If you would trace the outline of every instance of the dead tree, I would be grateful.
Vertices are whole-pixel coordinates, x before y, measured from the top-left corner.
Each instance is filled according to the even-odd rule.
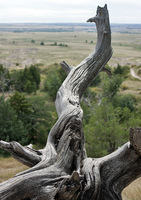
[[[84,134],[82,124],[83,112],[80,106],[80,100],[85,90],[91,81],[96,78],[97,74],[103,70],[109,73],[104,67],[107,62],[110,58],[112,54],[111,41],[111,34],[107,8],[106,4],[104,8],[98,7],[96,16],[88,20],[88,22],[95,22],[96,24],[98,35],[96,49],[83,61],[76,67],[69,66],[64,62],[60,63],[68,75],[67,77],[58,91],[56,99],[56,107],[58,115],[58,119],[49,134],[45,148],[39,151],[35,150],[30,146],[24,147],[16,142],[12,142],[8,143],[3,141],[0,142],[1,147],[9,151],[13,157],[31,168],[17,175],[11,179],[0,184],[0,199],[3,200],[81,200],[121,200],[121,191],[141,174],[141,128],[130,129],[130,141],[111,154],[104,157],[95,159],[87,157],[84,142]]]

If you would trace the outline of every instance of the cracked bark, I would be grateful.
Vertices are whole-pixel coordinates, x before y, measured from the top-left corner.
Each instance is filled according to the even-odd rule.
[[[80,100],[86,88],[87,88],[91,81],[95,79],[99,72],[105,71],[110,75],[112,74],[106,69],[104,67],[112,55],[111,40],[111,34],[107,7],[106,5],[102,8],[98,6],[96,16],[88,20],[88,22],[95,22],[96,24],[98,35],[96,49],[85,59],[79,65],[75,67],[70,66],[63,61],[61,65],[68,75],[67,77],[58,91],[55,103],[58,115],[58,119],[49,134],[45,148],[39,151],[32,149],[32,146],[22,147],[19,143],[15,142],[8,143],[0,140],[0,146],[10,152],[13,157],[31,168],[0,184],[0,199],[5,200],[67,200],[110,200],[121,200],[121,193],[124,188],[134,180],[140,176],[141,164],[140,150],[141,142],[141,128],[130,129],[130,142],[124,145],[116,151],[109,155],[104,157],[95,159],[87,157],[84,142],[84,134],[82,124],[83,112],[80,106]]]

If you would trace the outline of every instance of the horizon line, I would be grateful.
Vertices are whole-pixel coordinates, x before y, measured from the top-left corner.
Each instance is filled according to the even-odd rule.
[[[96,24],[94,23],[80,22],[0,22],[0,24],[87,24],[91,25],[92,24]],[[127,25],[141,25],[141,23],[131,23],[127,22],[129,23],[116,22],[112,22],[109,24],[118,24],[122,25],[126,24]]]

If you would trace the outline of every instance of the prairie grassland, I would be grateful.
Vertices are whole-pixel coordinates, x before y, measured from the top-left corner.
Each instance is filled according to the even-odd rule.
[[[11,158],[0,158],[0,182],[2,182],[11,178],[16,174],[19,172],[23,171],[27,169],[27,167],[21,164],[17,161],[14,159],[10,157]],[[141,178],[139,179],[138,179],[132,183],[126,188],[124,190],[122,193],[122,199],[125,200],[140,200],[141,198]]]
[[[36,63],[41,63],[46,66],[47,66],[54,63],[59,63],[63,61],[64,60],[70,64],[71,65],[75,65],[82,61],[93,49],[94,48],[92,44],[90,42],[95,39],[96,41],[96,34],[92,34],[82,33],[30,33],[10,33],[6,32],[8,33],[0,34],[0,62],[5,65],[12,66],[16,66],[16,62],[20,64],[20,66],[30,65]],[[67,47],[62,46],[59,44],[67,44]],[[44,44],[45,45],[40,45],[40,44],[43,40]],[[31,40],[35,40],[35,43],[31,43]],[[89,43],[84,42],[89,39]],[[56,41],[57,45],[53,46]]]
[[[41,63],[46,67],[51,64],[55,63],[59,63],[64,60],[70,65],[77,65],[94,50],[95,45],[97,36],[95,32],[94,33],[90,32],[29,32],[15,33],[11,32],[0,32],[0,63],[4,65],[4,66],[8,66],[14,68],[21,68],[27,65],[27,66],[32,64]],[[112,57],[109,62],[109,65],[114,66],[118,63],[121,65],[127,65],[125,64],[131,65],[135,64],[137,65],[141,64],[141,42],[140,44],[141,38],[141,34],[118,33],[114,32],[112,34],[112,44],[114,53]],[[44,42],[44,45],[40,45],[41,42]],[[31,42],[34,39],[35,43]],[[68,46],[63,46],[64,43]]]

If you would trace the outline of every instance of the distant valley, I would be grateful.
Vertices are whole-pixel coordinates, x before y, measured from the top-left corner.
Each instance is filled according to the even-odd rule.
[[[91,23],[10,23],[0,23],[0,31],[3,32],[19,32],[17,33],[24,32],[92,32],[96,31],[96,29],[95,24]],[[141,24],[111,24],[111,30],[115,32],[128,33],[141,33]]]

